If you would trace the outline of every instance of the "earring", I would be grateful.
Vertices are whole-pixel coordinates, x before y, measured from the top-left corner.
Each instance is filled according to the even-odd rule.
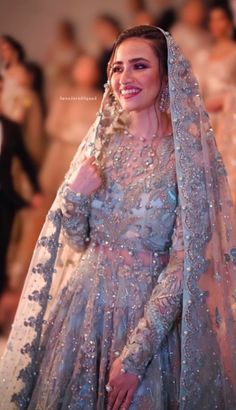
[[[160,97],[160,103],[159,107],[161,112],[165,112],[168,111],[169,107],[169,94],[168,85],[167,85],[162,89]]]

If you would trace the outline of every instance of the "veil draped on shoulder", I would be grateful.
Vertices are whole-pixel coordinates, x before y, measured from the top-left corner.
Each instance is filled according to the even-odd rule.
[[[169,34],[153,26],[156,31],[161,31],[166,39],[168,51],[168,78],[171,116],[176,160],[177,179],[184,236],[184,257],[181,353],[180,409],[194,410],[214,408],[232,410],[236,407],[236,247],[235,214],[228,186],[227,177],[221,157],[217,150],[211,126],[199,93],[199,88],[190,66]],[[70,250],[64,239],[61,228],[61,198],[67,184],[72,181],[84,157],[94,155],[99,158],[103,142],[117,114],[107,85],[100,109],[95,121],[78,150],[62,185],[48,214],[34,252],[8,342],[0,364],[0,409],[9,410],[18,408],[26,409],[37,372],[37,358],[40,343],[50,311],[60,296],[61,289],[70,276],[81,255]]]

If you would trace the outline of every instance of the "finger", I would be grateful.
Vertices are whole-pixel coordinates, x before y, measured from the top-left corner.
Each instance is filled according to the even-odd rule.
[[[98,163],[96,159],[92,160],[94,161],[87,161],[83,163],[83,166],[87,167],[85,168],[90,168],[92,171],[92,169],[97,171],[100,170],[99,164]]]
[[[85,161],[87,162],[85,163],[92,164],[95,160],[96,162],[96,157],[94,156],[90,156],[92,157],[87,157]]]
[[[118,395],[119,391],[115,387],[111,386],[112,387],[112,391],[108,393],[108,410],[111,410],[112,409]],[[111,385],[110,382],[109,384]]]
[[[127,394],[124,402],[122,406],[122,410],[128,410],[132,400],[135,390],[130,389]]]
[[[123,402],[126,396],[127,392],[126,390],[120,390],[115,402],[112,408],[112,410],[119,410],[121,405]]]
[[[95,158],[93,157],[84,157],[84,158],[81,163],[82,166],[87,166],[92,165],[92,162],[93,164]]]
[[[91,171],[92,172],[98,174],[99,174],[100,170],[98,166],[95,164],[89,164],[88,167]]]

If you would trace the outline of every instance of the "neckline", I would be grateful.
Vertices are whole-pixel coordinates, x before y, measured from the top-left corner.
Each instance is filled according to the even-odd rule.
[[[159,135],[155,134],[153,134],[153,138],[149,140],[148,138],[148,140],[144,138],[137,138],[134,134],[130,133],[126,128],[122,133],[124,137],[125,136],[129,137],[129,139],[132,139],[138,142],[141,142],[139,141],[146,143],[152,143],[153,140],[157,138],[161,140],[171,137],[173,137],[173,130],[166,134],[160,137]]]

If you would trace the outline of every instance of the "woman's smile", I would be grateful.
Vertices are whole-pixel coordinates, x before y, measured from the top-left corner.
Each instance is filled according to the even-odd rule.
[[[142,90],[140,88],[132,86],[127,86],[120,89],[120,93],[123,98],[127,99],[132,98],[139,94]]]

